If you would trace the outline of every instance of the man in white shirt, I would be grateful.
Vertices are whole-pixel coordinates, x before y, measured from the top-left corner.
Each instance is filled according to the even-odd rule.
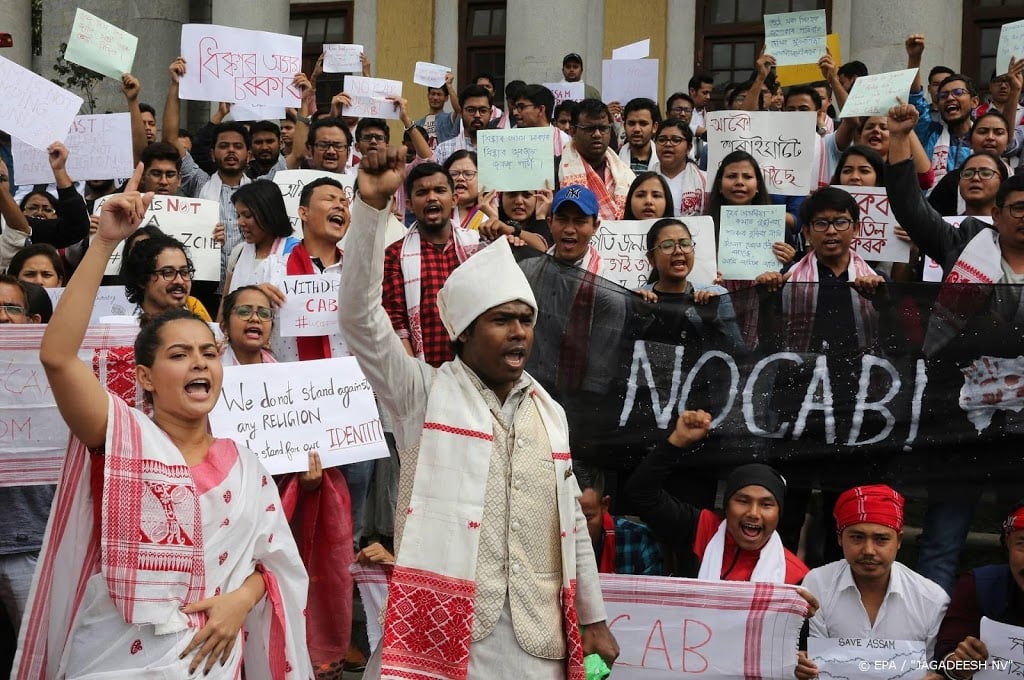
[[[703,137],[706,133],[705,129],[707,108],[711,100],[714,83],[714,78],[708,73],[698,73],[693,76],[688,83],[688,92],[693,104],[693,110],[690,125],[691,129],[696,136]]]
[[[821,638],[860,638],[919,641],[925,643],[927,658],[931,657],[939,627],[950,600],[941,587],[895,560],[902,539],[904,498],[887,485],[869,485],[850,489],[841,494],[834,507],[834,514],[845,559],[814,569],[806,575],[802,584],[817,597],[821,606],[809,622],[809,636]],[[818,676],[818,667],[801,650],[795,673],[800,680],[809,680]]]

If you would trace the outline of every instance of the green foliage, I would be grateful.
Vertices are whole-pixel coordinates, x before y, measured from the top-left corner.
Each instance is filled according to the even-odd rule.
[[[68,61],[64,58],[68,43],[62,42],[59,48],[59,56],[53,68],[59,75],[50,81],[67,90],[79,90],[83,96],[84,103],[87,108],[87,113],[91,114],[95,113],[96,104],[95,87],[104,79],[103,75]]]

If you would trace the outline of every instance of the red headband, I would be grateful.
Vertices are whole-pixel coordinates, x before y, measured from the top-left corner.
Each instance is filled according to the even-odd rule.
[[[833,513],[837,523],[837,530],[840,532],[847,527],[859,523],[872,523],[886,526],[896,531],[901,531],[904,523],[903,509],[905,500],[898,492],[886,485],[870,485],[852,488],[842,493],[836,502]]]
[[[1011,514],[1006,517],[1002,526],[1003,532],[1006,535],[1024,529],[1024,506],[1016,508]]]

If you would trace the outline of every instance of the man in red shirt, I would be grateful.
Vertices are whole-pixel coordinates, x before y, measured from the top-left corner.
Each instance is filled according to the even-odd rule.
[[[698,508],[669,494],[662,486],[678,461],[701,445],[711,426],[711,415],[700,410],[683,412],[678,418],[673,432],[650,453],[632,474],[626,486],[626,494],[630,505],[661,539],[673,547],[679,557],[693,556],[680,575],[710,580],[756,581],[799,584],[809,569],[783,545],[776,531],[785,495],[786,482],[778,472],[765,464],[753,463],[735,468],[726,480],[724,518],[711,510]]]

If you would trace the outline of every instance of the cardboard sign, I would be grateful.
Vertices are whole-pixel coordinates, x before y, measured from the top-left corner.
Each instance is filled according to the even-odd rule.
[[[776,65],[776,76],[779,83],[785,87],[793,85],[811,83],[822,79],[821,72],[816,63],[811,64],[787,65]],[[839,34],[831,33],[826,36],[827,49],[833,58],[837,68],[841,65],[841,43]]]
[[[889,200],[884,187],[836,186],[851,194],[855,199],[860,210],[860,228],[851,245],[851,249],[865,259],[874,261],[907,263],[910,258],[911,244],[896,237],[893,230],[896,222],[889,205]]]
[[[554,158],[552,154],[551,127],[539,128],[521,128],[494,130],[481,130],[478,134],[478,166],[479,174],[478,185],[488,190],[513,191],[540,189],[554,176]]]
[[[102,325],[103,318],[116,316],[120,317],[133,316],[135,305],[129,302],[126,297],[124,286],[101,286],[96,297],[90,318],[90,325]],[[50,298],[55,310],[60,298],[65,291],[64,287],[44,289]]]
[[[208,24],[187,24],[182,26],[180,54],[184,56],[188,64],[185,76],[181,78],[179,93],[182,99],[291,107],[299,107],[301,94],[293,85],[294,76],[301,72],[302,56],[302,41],[301,37]]]
[[[164,233],[177,239],[186,245],[190,257],[196,269],[195,280],[208,281],[220,281],[220,269],[221,245],[213,240],[213,232],[220,219],[220,209],[217,201],[186,197],[156,195],[153,199],[140,227],[150,225],[159,227]],[[104,273],[111,276],[119,275],[122,249],[118,247],[111,255]],[[94,214],[99,214],[101,206],[115,194],[96,199]]]
[[[984,663],[979,665],[978,672],[973,675],[978,680],[993,680],[1009,678],[1018,678],[1024,675],[1024,628],[998,622],[983,615],[980,624],[980,636],[988,651],[989,657]]]
[[[849,638],[821,638],[809,637],[807,641],[809,656],[819,669],[819,677],[824,679],[846,677],[867,680],[918,680],[925,677],[929,669],[925,642],[919,641]]]
[[[658,74],[659,64],[657,59],[616,60],[602,61],[602,100],[609,102],[616,101],[624,104],[635,98],[645,97],[658,102],[659,96]]]
[[[918,69],[914,68],[892,72],[863,76],[857,78],[840,113],[840,118],[874,116],[885,116],[891,108],[899,103],[898,99],[907,102],[910,88]]]
[[[544,86],[549,89],[553,93],[555,100],[554,106],[556,107],[564,101],[581,101],[586,97],[585,92],[585,83],[581,82],[577,82],[571,83],[563,81],[555,83],[544,83]]]
[[[83,102],[82,98],[67,91],[44,78],[10,60],[0,57],[0,81],[3,87],[3,95],[0,99],[0,128],[31,146],[43,150],[55,141],[63,142]]]
[[[722,206],[719,229],[719,243],[720,247],[718,266],[725,280],[752,280],[762,273],[779,270],[780,264],[772,252],[772,244],[785,239],[785,219],[786,211],[784,205],[759,205],[755,206]]]
[[[451,70],[449,67],[442,65],[425,62],[416,62],[413,81],[417,84],[433,88],[440,88],[445,86],[447,75]]]
[[[294,237],[302,239],[302,224],[298,214],[298,209],[302,190],[305,185],[322,177],[328,177],[334,179],[343,185],[347,198],[351,201],[353,197],[356,174],[343,174],[320,170],[301,169],[278,171],[275,175],[273,181],[280,187],[288,216],[295,231]]]
[[[225,367],[220,399],[210,415],[211,430],[215,436],[230,438],[254,451],[270,474],[307,471],[308,467],[308,452],[318,451],[324,468],[389,456],[388,451],[372,391],[353,356],[320,360]]]
[[[323,68],[324,73],[362,73],[362,62],[361,57],[364,52],[364,46],[356,44],[323,44],[324,55]]]
[[[119,81],[123,74],[131,72],[138,41],[137,37],[83,10],[78,7],[64,56],[66,60]]]
[[[286,297],[286,301],[279,309],[278,319],[276,323],[282,337],[317,336],[340,334],[338,315],[338,290],[340,286],[340,271],[322,274],[285,276],[282,282],[282,290]]]
[[[1000,30],[995,67],[996,75],[1008,74],[1010,58],[1013,57],[1018,60],[1024,59],[1024,20],[1003,24]]]
[[[343,115],[357,117],[370,117],[396,120],[400,118],[400,113],[394,102],[387,99],[387,97],[402,97],[402,81],[356,76],[350,76],[345,78],[345,89],[352,99],[352,106],[343,107]]]
[[[604,277],[630,290],[634,290],[646,284],[652,267],[647,257],[646,234],[657,219],[644,220],[603,220],[591,242],[598,251],[605,265]],[[687,278],[692,284],[711,284],[717,276],[716,250],[713,219],[708,216],[680,218],[689,229],[695,243],[693,270]]]
[[[706,124],[708,139],[708,174],[713,177],[723,158],[734,150],[745,150],[757,159],[769,192],[775,194],[805,196],[810,193],[815,154],[815,146],[818,142],[815,112],[764,112],[716,111],[707,113]]]
[[[826,52],[826,23],[825,10],[814,10],[764,15],[765,39],[765,53],[774,57],[777,65],[815,64]]]
[[[648,38],[616,48],[612,50],[612,60],[624,60],[647,59],[650,53],[650,39]]]
[[[65,170],[75,180],[98,180],[131,176],[134,168],[131,133],[130,113],[114,113],[76,116],[64,142],[69,151]],[[17,174],[16,178],[20,185],[48,184],[54,180],[47,152],[24,143],[13,137],[11,149]]]

